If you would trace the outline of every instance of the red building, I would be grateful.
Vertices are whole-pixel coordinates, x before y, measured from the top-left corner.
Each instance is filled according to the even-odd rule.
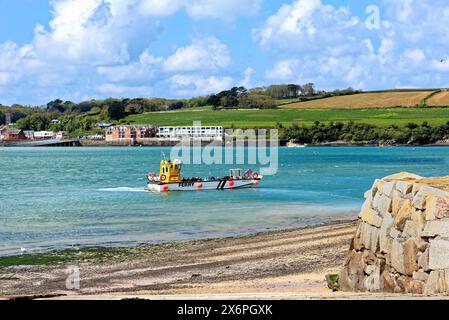
[[[8,128],[4,131],[3,136],[5,141],[17,141],[26,140],[27,138],[22,130],[14,128]]]
[[[142,126],[125,125],[121,126],[115,126],[111,127],[106,130],[105,139],[107,141],[133,140],[137,140],[147,138],[152,138],[156,136],[157,129],[152,126]]]

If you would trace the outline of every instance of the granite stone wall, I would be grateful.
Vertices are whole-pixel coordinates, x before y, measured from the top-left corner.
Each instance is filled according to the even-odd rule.
[[[408,293],[431,295],[438,294],[449,295],[449,176],[434,178],[425,178],[412,174],[403,172],[374,181],[372,188],[365,193],[365,200],[358,218],[357,228],[338,281],[341,291],[361,291]]]

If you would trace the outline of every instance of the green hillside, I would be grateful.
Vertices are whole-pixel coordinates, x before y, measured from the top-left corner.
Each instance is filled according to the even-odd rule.
[[[349,122],[347,121],[362,122],[379,126],[385,126],[394,124],[400,126],[412,122],[419,124],[426,121],[431,125],[439,125],[444,124],[449,121],[449,108],[394,108],[372,109],[277,109],[255,110],[227,110],[215,111],[207,109],[203,110],[198,108],[175,112],[158,112],[138,114],[129,116],[121,121],[125,123],[142,124],[175,125],[192,125],[192,121],[201,121],[203,125],[221,125],[227,127],[233,126],[242,128],[249,127],[274,127],[277,123],[281,123],[285,126],[295,122],[301,124],[311,125],[316,121],[327,123],[333,121]]]

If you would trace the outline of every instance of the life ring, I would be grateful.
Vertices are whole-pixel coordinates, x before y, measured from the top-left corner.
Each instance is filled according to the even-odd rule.
[[[254,172],[252,175],[253,178],[256,179],[260,176],[259,175],[257,172]]]
[[[163,174],[160,176],[160,180],[163,181],[167,180],[166,179],[166,175],[164,174]]]

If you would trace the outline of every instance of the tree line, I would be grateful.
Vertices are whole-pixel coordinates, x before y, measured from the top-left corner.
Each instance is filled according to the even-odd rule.
[[[431,144],[443,140],[449,139],[449,121],[445,125],[435,126],[430,126],[426,121],[419,125],[415,123],[409,123],[404,126],[393,125],[382,127],[364,123],[356,123],[351,121],[346,123],[340,122],[331,122],[327,124],[317,121],[311,126],[293,124],[289,127],[285,128],[281,125],[277,125],[281,130],[280,136],[282,140],[291,140],[303,144],[319,144],[340,141],[347,143],[378,144],[397,144],[416,145]]]

